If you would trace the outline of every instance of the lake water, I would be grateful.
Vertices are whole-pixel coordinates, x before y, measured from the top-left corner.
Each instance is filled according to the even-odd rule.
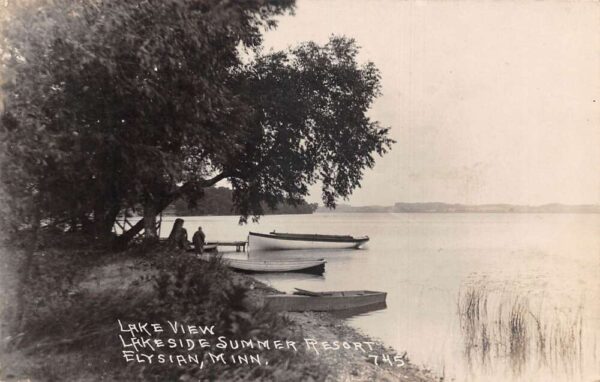
[[[428,368],[446,380],[469,381],[595,381],[600,377],[600,215],[538,214],[330,214],[264,216],[259,222],[239,227],[236,217],[185,217],[185,225],[191,238],[198,225],[202,225],[208,240],[246,240],[248,231],[267,232],[274,230],[285,232],[369,235],[371,239],[363,250],[256,252],[245,254],[227,252],[224,256],[263,258],[296,257],[327,259],[326,271],[323,276],[295,274],[277,274],[256,276],[262,281],[280,290],[291,292],[295,287],[317,291],[362,289],[388,291],[387,309],[348,318],[348,323],[369,335],[380,339],[400,352],[407,351],[411,362]],[[163,222],[162,236],[168,235],[172,221],[171,217]]]

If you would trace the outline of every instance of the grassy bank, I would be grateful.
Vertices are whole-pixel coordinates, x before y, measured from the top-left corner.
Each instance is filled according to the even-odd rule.
[[[18,260],[23,250],[13,246],[3,246],[2,291],[2,352],[0,356],[0,379],[65,380],[138,380],[158,381],[179,380],[374,380],[431,380],[428,375],[409,365],[407,357],[400,357],[403,366],[385,364],[381,357],[398,356],[382,344],[373,342],[373,350],[368,354],[352,349],[316,352],[300,345],[306,337],[331,343],[335,341],[372,341],[329,315],[309,313],[275,314],[264,309],[261,303],[262,296],[273,291],[250,277],[232,272],[223,266],[218,259],[208,262],[199,261],[189,254],[173,251],[161,246],[137,247],[117,254],[107,249],[84,247],[82,243],[61,242],[36,251],[29,279],[24,290],[24,318],[20,326],[16,328],[14,302]],[[263,341],[296,341],[298,349],[283,349],[269,352],[267,362],[244,365],[217,362],[209,365],[209,355],[203,352],[205,364],[149,363],[125,362],[117,319],[123,322],[141,322],[156,323],[166,327],[173,321],[203,325],[214,325],[214,333],[205,336],[212,345],[209,349],[216,354],[215,344],[220,335],[228,339],[259,339]],[[228,349],[227,357],[261,355],[257,349]],[[161,349],[165,356],[180,354],[177,349]],[[198,336],[190,333],[178,337],[183,340],[197,340]],[[377,366],[370,354],[380,356]],[[156,335],[166,341],[167,333]]]

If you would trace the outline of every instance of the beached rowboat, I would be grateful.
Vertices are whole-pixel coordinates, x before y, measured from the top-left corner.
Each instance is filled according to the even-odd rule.
[[[222,262],[228,267],[239,271],[248,272],[303,272],[317,274],[321,274],[324,272],[326,260],[320,259],[274,260],[263,260],[222,258]],[[198,255],[201,259],[206,260],[210,259],[211,255]]]
[[[317,249],[340,248],[358,248],[369,240],[368,236],[355,237],[348,235],[332,235],[310,234],[280,233],[272,232],[268,234],[249,232],[249,248],[252,250],[274,250],[297,249]]]
[[[364,290],[354,291],[312,292],[298,289],[294,294],[281,294],[269,295],[265,297],[265,304],[270,310],[277,311],[333,311],[360,308],[365,308],[371,306],[380,306],[385,303],[387,293],[383,292],[369,291]]]

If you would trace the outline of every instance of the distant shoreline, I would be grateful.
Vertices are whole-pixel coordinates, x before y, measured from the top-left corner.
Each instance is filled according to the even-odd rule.
[[[582,215],[600,214],[600,212],[515,212],[493,211],[466,211],[454,212],[432,211],[413,211],[407,212],[385,211],[334,211],[336,210],[328,211],[322,211],[315,211],[314,214],[334,214],[357,213],[385,213],[408,214],[584,214]],[[217,216],[215,215],[203,215],[206,216]]]
[[[600,214],[600,205],[579,205],[547,204],[535,206],[521,205],[499,204],[472,205],[460,204],[435,203],[397,203],[392,206],[353,206],[342,204],[338,205],[334,211],[321,206],[316,211],[316,213],[506,213],[529,214],[545,213],[558,214]]]

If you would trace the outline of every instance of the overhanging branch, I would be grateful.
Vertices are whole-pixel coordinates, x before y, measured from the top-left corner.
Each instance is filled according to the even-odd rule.
[[[230,177],[229,173],[224,171],[210,179],[203,179],[196,181],[189,181],[185,183],[176,190],[157,202],[156,210],[156,214],[160,213],[169,205],[184,195],[193,191],[194,189],[210,187],[222,180]],[[144,227],[144,219],[141,219],[131,228],[120,236],[121,243],[127,243],[140,232]]]

